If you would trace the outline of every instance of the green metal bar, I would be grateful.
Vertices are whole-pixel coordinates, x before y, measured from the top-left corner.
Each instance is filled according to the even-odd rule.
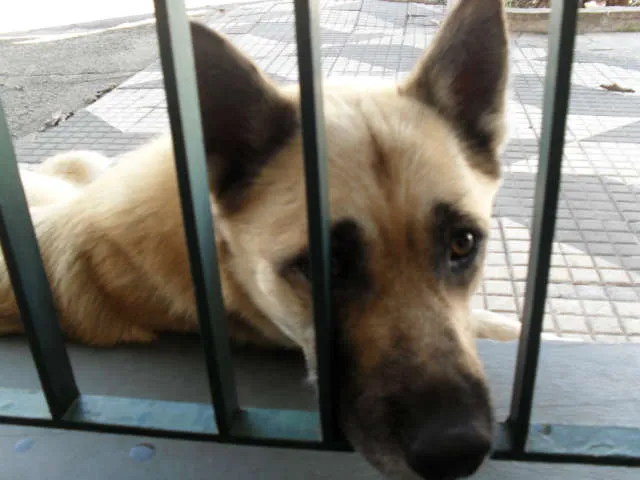
[[[30,216],[24,190],[21,181],[9,130],[2,105],[0,103],[0,241],[22,321],[50,413],[53,418],[60,418],[68,410],[79,395],[71,364],[65,347],[63,335],[58,322],[56,308],[41,256],[35,231]]]
[[[83,395],[74,407],[63,418],[64,422],[77,423],[89,423],[97,425],[108,425],[167,431],[216,435],[218,432],[215,421],[213,408],[210,404],[206,404],[111,397]]]
[[[40,392],[15,389],[0,388],[0,424],[19,425],[81,431],[100,432],[118,434],[131,434],[154,437],[239,444],[326,450],[350,450],[349,444],[334,444],[329,447],[321,441],[318,412],[312,411],[257,409],[241,409],[236,415],[231,435],[221,435],[216,426],[214,412],[210,404],[165,401],[105,396],[82,395],[65,416],[54,420],[48,419],[46,404]]]
[[[50,413],[46,398],[41,390],[25,390],[0,387],[0,417],[12,417],[4,422],[0,419],[0,424],[5,423],[11,424],[17,422],[25,422],[25,423],[42,421],[49,425],[52,423],[52,417]]]
[[[517,448],[512,441],[513,436],[509,424],[503,423],[498,425],[494,450],[492,458],[496,460],[541,462],[553,463],[604,465],[613,466],[640,467],[640,429],[609,426],[568,425],[548,424],[531,424],[529,430],[528,448],[524,450]]]
[[[323,105],[320,53],[320,46],[318,2],[314,0],[296,0],[294,3],[301,102],[302,124],[307,200],[307,212],[311,261],[319,404],[323,440],[329,443],[342,440],[342,436],[338,422],[338,389],[335,383],[336,374],[335,365],[335,326],[331,316],[330,263],[330,212],[328,188],[327,159]]]
[[[254,409],[243,409],[237,417],[232,431],[235,439],[247,441],[256,441],[283,440],[298,444],[302,442],[319,447],[323,438],[319,429],[319,418],[317,412],[286,410]]]
[[[0,424],[4,424],[51,428],[74,431],[82,431],[234,444],[284,448],[352,452],[352,447],[346,442],[327,443],[320,441],[318,412],[260,409],[248,409],[239,411],[233,436],[220,436],[216,429],[211,405],[194,403],[83,395],[67,415],[56,420],[47,419],[47,406],[40,392],[0,388]],[[640,428],[626,428],[611,426],[597,426],[542,424],[531,425],[530,444],[526,451],[514,449],[509,424],[501,423],[498,427],[492,459],[499,460],[640,467]],[[27,410],[30,416],[23,416]]]
[[[511,408],[508,423],[512,426],[513,448],[523,450],[526,444],[533,402],[537,367],[543,322],[559,192],[566,121],[568,109],[578,4],[578,0],[553,0],[550,21],[550,36],[545,88],[541,146],[535,196],[532,241],[523,316],[523,327],[520,339]]]
[[[188,21],[183,0],[155,0],[158,38],[173,142],[181,203],[203,345],[217,426],[222,435],[227,435],[230,430],[233,417],[239,409],[232,365],[232,359],[218,267],[206,163],[192,43]]]

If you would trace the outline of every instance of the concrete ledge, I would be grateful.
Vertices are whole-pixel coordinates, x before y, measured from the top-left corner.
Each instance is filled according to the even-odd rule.
[[[1,425],[0,430],[0,460],[2,480],[11,479],[173,480],[231,479],[236,480],[385,480],[356,454],[238,446],[129,436],[121,436]],[[600,345],[543,341],[535,399],[533,421],[568,424],[640,426],[640,391],[637,387],[640,364],[640,345]],[[113,349],[96,349],[70,344],[68,348],[81,390],[86,393],[179,401],[208,402],[210,398],[199,340],[196,336],[168,336],[153,346],[130,346]],[[241,405],[268,408],[315,409],[315,401],[311,389],[304,386],[304,368],[301,355],[236,349],[233,355]],[[520,480],[638,480],[638,469],[597,467],[590,465],[549,465],[491,461],[475,476],[475,480],[515,479]],[[478,346],[490,380],[497,418],[503,421],[509,409],[516,356],[516,342],[502,343],[479,341]],[[37,378],[25,339],[8,337],[0,339],[0,386],[16,388],[38,388]],[[140,442],[153,445],[156,452],[149,461],[132,460],[129,450]],[[16,444],[26,439],[27,448],[17,448]]]
[[[579,9],[578,28],[578,34],[600,32],[640,32],[640,7],[603,7],[601,8]],[[528,33],[548,33],[548,24],[551,8],[506,8],[507,16],[511,32]],[[428,4],[433,5],[440,3],[433,0],[384,0],[391,2]]]
[[[640,31],[640,7],[609,7],[605,8],[598,8],[580,9],[578,13],[578,34],[600,32],[635,32]],[[532,33],[548,33],[548,28],[550,8],[510,8],[506,10],[511,32]]]

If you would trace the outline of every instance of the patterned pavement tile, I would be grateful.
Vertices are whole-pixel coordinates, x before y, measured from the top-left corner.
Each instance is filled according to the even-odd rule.
[[[577,40],[558,214],[544,329],[575,340],[603,342],[640,342],[640,131],[640,93],[617,93],[601,89],[600,84],[615,82],[640,92],[640,61],[625,44],[640,45],[638,34],[582,35]],[[473,305],[516,317],[522,314],[530,248],[530,233],[542,116],[542,103],[547,55],[547,36],[518,34],[512,36],[509,112],[510,140],[503,155],[504,183],[497,199],[484,283],[473,299]],[[399,80],[405,78],[435,34],[445,14],[444,6],[365,0],[320,0],[320,13],[323,74],[328,78],[353,77],[380,77]],[[92,148],[113,157],[169,128],[159,61],[155,63],[58,127],[23,139],[16,144],[20,162],[37,162],[54,153],[73,148]],[[293,3],[278,0],[229,7],[209,18],[209,24],[228,35],[235,44],[250,55],[272,77],[281,83],[298,81]]]

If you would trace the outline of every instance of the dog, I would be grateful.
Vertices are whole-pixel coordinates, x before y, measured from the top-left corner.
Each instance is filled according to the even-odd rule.
[[[502,0],[467,0],[454,7],[406,81],[364,89],[361,85],[326,85],[324,97],[331,220],[331,308],[338,324],[337,357],[340,364],[340,422],[348,439],[370,463],[389,478],[453,479],[473,474],[490,454],[494,420],[488,383],[474,343],[476,338],[509,341],[519,337],[520,323],[486,311],[473,311],[469,302],[481,279],[494,200],[501,182],[500,156],[506,139],[506,103],[508,76],[508,44]],[[298,86],[278,87],[225,37],[192,21],[191,30],[223,295],[233,341],[303,351],[311,378],[316,372],[300,107]],[[198,323],[180,205],[171,136],[166,134],[122,156],[111,169],[106,158],[87,152],[70,152],[45,161],[35,172],[22,172],[23,183],[64,335],[70,340],[99,347],[153,342],[159,332],[198,332]],[[20,334],[23,329],[4,261],[0,265],[0,334]]]

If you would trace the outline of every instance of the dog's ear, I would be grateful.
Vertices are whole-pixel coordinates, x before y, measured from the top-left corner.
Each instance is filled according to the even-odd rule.
[[[474,151],[479,153],[494,152],[502,142],[506,88],[508,72],[508,45],[502,0],[459,0],[439,29],[433,42],[405,84],[399,88],[402,93],[413,96],[435,108],[447,119]]]
[[[241,203],[247,187],[258,172],[269,160],[298,130],[298,112],[296,104],[282,95],[277,88],[259,69],[253,62],[244,55],[225,38],[202,24],[190,22],[204,138],[212,187],[217,200],[226,209],[236,209]]]

